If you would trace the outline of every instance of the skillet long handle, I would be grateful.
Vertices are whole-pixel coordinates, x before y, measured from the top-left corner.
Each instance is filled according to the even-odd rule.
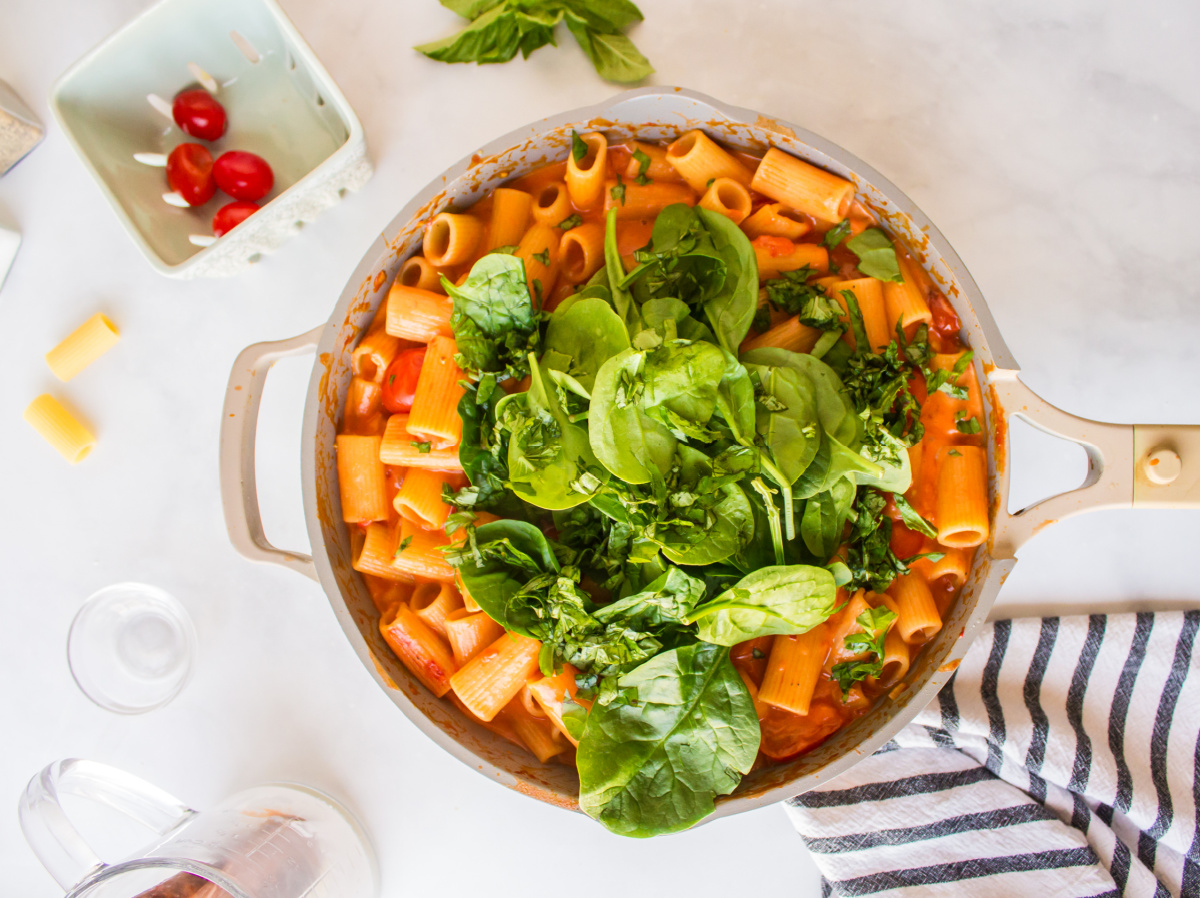
[[[264,533],[258,501],[255,470],[256,428],[263,389],[271,367],[278,359],[314,352],[324,325],[290,339],[255,344],[240,352],[231,371],[223,409],[220,440],[220,482],[222,503],[229,535],[235,549],[247,559],[278,564],[316,580],[317,576],[312,557],[306,554],[277,548],[268,541]]]
[[[1147,507],[1162,508],[1200,508],[1200,425],[1126,425],[1098,422],[1069,414],[1041,398],[1020,380],[1017,370],[997,369],[989,375],[997,401],[993,411],[998,506],[993,510],[992,555],[996,558],[1009,558],[1033,536],[1054,522],[1076,514],[1109,508]],[[1006,508],[1011,478],[1010,424],[1017,417],[1042,431],[1080,445],[1088,457],[1088,473],[1083,485],[1012,513]]]

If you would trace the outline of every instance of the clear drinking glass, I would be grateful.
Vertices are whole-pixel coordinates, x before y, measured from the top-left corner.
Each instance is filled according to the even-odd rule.
[[[186,610],[176,599],[161,589],[141,583],[120,583],[102,589],[87,599],[72,622],[68,637],[68,661],[72,675],[84,694],[98,705],[115,713],[136,714],[163,706],[179,693],[189,678],[196,647],[195,631]]]
[[[72,759],[52,763],[30,781],[19,808],[22,831],[40,861],[66,891],[68,898],[372,898],[379,893],[375,856],[361,827],[347,810],[321,791],[293,784],[267,784],[240,792],[203,813],[193,810],[153,785],[117,769],[91,761]],[[99,859],[65,815],[59,798],[67,793],[101,802],[156,831],[158,838],[123,861],[107,865]]]

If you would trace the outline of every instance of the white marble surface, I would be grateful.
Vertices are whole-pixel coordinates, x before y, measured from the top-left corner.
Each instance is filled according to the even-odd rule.
[[[588,822],[495,787],[433,747],[401,716],[360,667],[318,586],[285,571],[242,561],[227,544],[218,499],[216,461],[220,403],[231,360],[247,343],[293,335],[323,321],[365,248],[411,194],[453,160],[517,124],[610,96],[570,41],[499,68],[442,67],[407,49],[446,33],[456,20],[430,0],[282,0],[362,118],[378,168],[373,181],[248,274],[234,281],[171,282],[149,270],[53,124],[43,145],[0,182],[0,216],[15,221],[26,238],[0,299],[7,354],[0,408],[4,478],[0,491],[0,860],[7,894],[50,897],[57,890],[22,842],[13,810],[27,778],[53,758],[87,756],[136,771],[201,808],[234,789],[277,777],[307,782],[339,794],[360,814],[379,846],[385,896],[475,892],[488,886],[513,895],[562,883],[575,895],[737,894],[748,889],[815,896],[814,869],[778,807],[649,843],[618,840]],[[654,83],[683,85],[799,123],[856,152],[896,182],[935,220],[972,270],[1031,386],[1070,412],[1118,421],[1200,422],[1194,355],[1200,340],[1200,56],[1194,52],[1200,7],[1182,0],[1100,5],[1088,0],[826,3],[641,0],[648,20],[633,36],[659,69]],[[1127,512],[1096,514],[1060,523],[1029,544],[996,613],[1195,605],[1200,596],[1194,571],[1200,512]],[[171,590],[193,613],[201,643],[196,677],[170,707],[142,717],[118,718],[92,706],[72,683],[63,655],[67,627],[82,599],[103,585],[141,579]],[[58,72],[143,7],[141,0],[9,0],[0,12],[0,73],[50,122],[44,101]],[[286,547],[306,545],[299,491],[299,431],[309,362],[289,359],[272,374],[260,426],[260,490],[270,536]],[[70,469],[19,420],[24,404],[47,388],[69,401],[96,430],[100,443],[86,463]],[[56,384],[40,356],[75,325],[99,308],[124,331],[119,347],[70,385]],[[1082,479],[1082,461],[1031,441],[1016,456],[1019,495],[1030,500]]]

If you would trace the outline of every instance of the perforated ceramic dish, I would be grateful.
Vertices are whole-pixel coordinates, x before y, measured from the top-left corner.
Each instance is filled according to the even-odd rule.
[[[137,246],[160,273],[179,278],[232,275],[279,246],[347,192],[361,187],[373,172],[360,122],[340,91],[275,0],[161,0],[74,64],[57,82],[50,101],[55,116]],[[195,244],[191,237],[211,235],[212,214],[230,198],[220,194],[202,207],[177,209],[162,200],[168,189],[163,169],[138,162],[134,154],[166,154],[180,143],[191,140],[146,100],[152,93],[168,100],[195,81],[187,66],[191,62],[213,76],[220,86],[217,96],[228,111],[228,131],[211,147],[214,157],[228,148],[254,152],[270,162],[276,183],[259,212],[207,248]]]

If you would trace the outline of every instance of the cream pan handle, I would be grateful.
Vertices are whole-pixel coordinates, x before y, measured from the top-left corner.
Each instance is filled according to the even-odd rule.
[[[991,555],[995,558],[1008,558],[1037,533],[1050,524],[1079,513],[1108,508],[1146,507],[1167,508],[1200,508],[1200,426],[1178,425],[1123,425],[1099,422],[1071,415],[1045,401],[1021,381],[1017,370],[997,369],[989,375],[997,402],[992,411],[996,445],[998,506],[994,513]],[[1047,433],[1076,443],[1084,449],[1088,459],[1088,473],[1083,485],[1010,514],[1007,505],[1011,476],[1010,425],[1015,417]]]
[[[313,352],[316,348],[324,325],[290,339],[254,344],[239,353],[231,372],[224,403],[220,437],[220,473],[221,495],[227,529],[234,548],[243,556],[251,560],[279,564],[315,580],[317,576],[312,557],[306,554],[280,549],[270,543],[264,533],[258,499],[255,468],[256,428],[262,393],[270,368],[279,359]]]

